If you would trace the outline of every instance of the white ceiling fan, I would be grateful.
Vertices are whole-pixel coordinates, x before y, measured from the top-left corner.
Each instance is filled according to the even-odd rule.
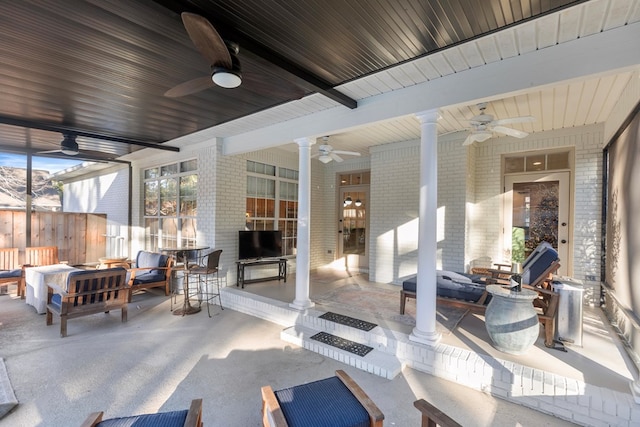
[[[531,116],[525,116],[500,119],[494,120],[494,115],[486,114],[487,102],[477,104],[481,114],[472,117],[469,121],[471,128],[471,132],[465,140],[463,146],[469,145],[475,142],[482,142],[492,137],[494,132],[500,133],[519,138],[524,138],[529,134],[523,131],[504,126],[508,124],[523,123],[534,122],[535,118]]]
[[[334,150],[332,146],[328,144],[329,137],[325,136],[323,139],[324,144],[319,146],[318,152],[310,157],[314,158],[317,157],[323,163],[328,163],[334,160],[337,162],[341,162],[344,160],[339,154],[345,155],[358,156],[362,155],[358,152],[337,150]]]

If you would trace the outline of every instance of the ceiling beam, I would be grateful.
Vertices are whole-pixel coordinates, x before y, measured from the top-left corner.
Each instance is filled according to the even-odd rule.
[[[96,139],[146,147],[162,150],[176,152],[180,151],[179,147],[168,146],[164,145],[160,142],[156,142],[152,141],[133,138],[121,137],[97,131],[86,130],[72,126],[55,123],[40,122],[8,116],[4,116],[0,115],[0,124],[4,124],[21,127],[61,133],[66,134],[87,137]]]
[[[316,75],[304,69],[260,42],[231,28],[231,26],[217,20],[202,10],[187,6],[184,2],[173,0],[154,0],[155,2],[179,15],[183,12],[191,12],[202,16],[208,20],[215,28],[223,39],[227,39],[239,44],[242,52],[250,53],[274,65],[278,68],[286,72],[284,77],[291,81],[291,75],[305,82],[319,93],[351,109],[357,108],[357,101],[338,91],[328,82]]]

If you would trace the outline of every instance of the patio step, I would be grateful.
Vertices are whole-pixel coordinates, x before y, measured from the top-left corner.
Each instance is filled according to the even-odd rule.
[[[16,398],[7,373],[5,364],[3,359],[0,359],[0,419],[15,407],[18,403]]]
[[[325,332],[357,343],[371,347],[365,340],[358,340],[352,335],[345,336],[335,330],[325,331],[301,324],[297,324],[283,330],[280,335],[281,339],[288,342],[357,368],[388,379],[392,379],[400,373],[403,367],[401,362],[393,355],[375,348],[364,356],[360,356],[350,352],[310,338],[320,332]]]

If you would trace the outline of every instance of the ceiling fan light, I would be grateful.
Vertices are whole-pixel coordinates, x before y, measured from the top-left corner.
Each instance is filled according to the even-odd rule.
[[[224,88],[234,88],[239,87],[242,81],[240,73],[235,71],[222,68],[214,68],[212,76],[212,81],[217,85]]]
[[[325,154],[319,156],[318,160],[325,164],[330,162],[332,159],[329,155]]]
[[[61,148],[60,152],[64,154],[73,156],[78,154],[79,147],[75,139],[75,135],[65,135],[61,143]]]

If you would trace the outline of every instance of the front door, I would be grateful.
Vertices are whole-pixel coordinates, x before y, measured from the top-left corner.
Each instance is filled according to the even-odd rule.
[[[571,275],[571,244],[569,240],[570,232],[570,172],[557,172],[555,173],[540,173],[505,176],[504,196],[504,248],[510,253],[512,262],[522,262],[541,241],[549,242],[558,252],[561,266],[557,273],[561,275]]]
[[[367,230],[368,222],[367,218],[368,200],[368,186],[349,186],[349,188],[340,188],[340,202],[338,232],[338,244],[339,256],[344,259],[346,269],[351,269],[365,271],[368,269],[368,235]]]

